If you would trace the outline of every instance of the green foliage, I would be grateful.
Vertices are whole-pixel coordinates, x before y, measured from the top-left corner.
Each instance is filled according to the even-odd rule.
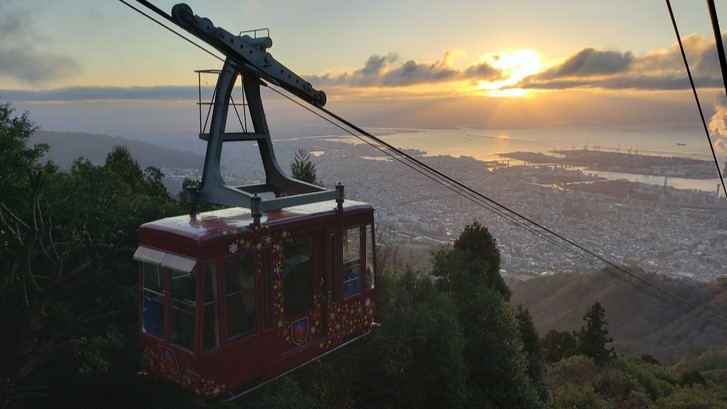
[[[656,358],[649,354],[642,354],[641,357],[642,360],[647,363],[657,365],[661,365],[661,364]]]
[[[245,407],[257,409],[277,408],[282,409],[314,409],[318,407],[313,399],[304,392],[299,385],[290,377],[286,376],[281,378],[273,383],[265,389],[265,393],[257,395],[245,402]]]
[[[590,358],[580,355],[576,355],[564,359],[549,366],[546,379],[549,390],[552,392],[556,391],[570,384],[583,384],[595,382],[598,377],[598,369]]]
[[[473,223],[466,225],[463,230],[454,243],[454,248],[485,259],[491,260],[493,264],[498,266],[498,273],[500,262],[500,254],[497,248],[495,238],[489,232],[486,227],[482,226],[476,219]]]
[[[130,256],[136,246],[136,228],[143,222],[179,212],[179,207],[168,195],[161,182],[163,176],[158,169],[150,168],[142,171],[125,148],[114,148],[103,166],[97,166],[80,157],[68,172],[59,171],[53,164],[39,164],[44,147],[26,148],[26,142],[34,128],[25,115],[19,118],[10,118],[11,108],[6,104],[0,107],[0,141],[3,157],[13,159],[0,165],[13,167],[3,171],[1,184],[6,190],[0,200],[0,228],[4,238],[0,260],[0,307],[3,311],[0,328],[0,406],[7,403],[29,402],[31,392],[57,381],[58,374],[74,374],[79,377],[111,371],[114,365],[126,366],[130,354],[118,351],[123,347],[133,349],[134,344],[124,341],[135,338],[136,275],[128,273],[137,270]],[[69,391],[80,384],[69,382],[65,389]],[[35,401],[43,397],[33,392]]]
[[[294,161],[290,166],[292,177],[301,181],[316,185],[320,185],[320,183],[317,179],[317,171],[315,166],[311,161],[309,152],[302,148],[300,148],[295,155]]]
[[[571,332],[563,331],[550,330],[543,338],[541,343],[543,350],[544,361],[551,363],[554,363],[575,355],[579,354],[578,343],[575,333]]]
[[[466,367],[463,358],[464,341],[457,319],[456,306],[447,295],[437,292],[428,278],[420,277],[408,269],[399,277],[382,277],[377,285],[380,302],[377,313],[381,326],[366,341],[359,356],[361,360],[358,365],[362,372],[361,378],[349,383],[355,385],[357,407],[426,408],[452,408],[463,407],[466,401],[466,390],[465,385]]]
[[[607,348],[606,344],[610,343],[614,340],[608,334],[607,322],[605,319],[605,311],[599,302],[596,302],[584,316],[585,325],[581,329],[577,335],[579,352],[593,359],[597,365],[602,365],[609,361],[614,355],[614,348]]]
[[[614,407],[598,395],[592,386],[588,385],[568,385],[554,394],[552,399],[548,407],[554,409],[609,409]]]
[[[698,377],[702,377],[707,383],[718,385],[727,389],[727,350],[722,349],[716,351],[708,352],[698,356],[689,358],[679,365],[679,370],[682,374],[683,379],[683,383],[689,384],[702,382]]]
[[[464,402],[464,390],[465,368],[462,354],[464,347],[464,342],[457,318],[456,306],[446,294],[436,292],[428,278],[414,278],[413,273],[408,272],[406,277],[400,281],[399,293],[406,291],[416,295],[411,299],[412,303],[400,314],[395,312],[387,325],[392,336],[406,337],[410,359],[406,363],[403,373],[408,374],[406,382],[412,386],[417,385],[419,399],[412,399],[412,393],[408,399],[415,407],[460,407]]]
[[[32,147],[27,146],[28,140],[37,128],[30,120],[26,112],[19,116],[14,116],[14,109],[10,103],[0,103],[0,159],[0,192],[3,192],[2,203],[11,208],[17,208],[24,198],[13,196],[21,191],[28,189],[28,172],[40,166],[38,162],[49,147],[44,144],[36,145]]]
[[[511,293],[500,275],[500,257],[496,242],[487,229],[475,221],[466,227],[451,248],[443,248],[433,254],[432,273],[438,290],[449,295],[457,306],[459,324],[465,339],[464,358],[468,365],[467,385],[470,392],[470,405],[476,406],[525,407],[540,407],[543,403],[543,398],[546,394],[542,387],[538,387],[537,354],[532,368],[535,380],[529,377],[528,354],[524,352],[518,320],[513,310],[507,303]],[[537,349],[531,342],[530,348]]]
[[[721,350],[723,351],[712,352],[703,354],[695,359],[693,365],[694,369],[701,371],[706,371],[722,369],[727,369],[727,350]]]
[[[594,384],[600,395],[610,401],[615,403],[617,407],[650,407],[657,400],[672,393],[676,380],[676,375],[670,370],[659,365],[648,364],[637,358],[619,356],[603,369],[600,377]]]
[[[74,349],[81,355],[77,359],[81,363],[78,372],[83,375],[109,371],[111,364],[105,355],[105,351],[113,348],[120,348],[124,343],[124,339],[123,335],[117,332],[117,329],[111,326],[105,334],[100,334],[94,335],[89,339],[82,337],[75,340],[79,343]]]
[[[454,295],[460,294],[482,286],[487,287],[499,293],[506,301],[510,299],[511,292],[500,275],[500,253],[496,246],[496,241],[485,227],[475,221],[471,224],[464,227],[463,232],[455,242],[453,248],[442,248],[433,254],[432,261],[433,265],[431,275],[437,278],[436,282],[439,289]]]
[[[700,372],[695,370],[691,370],[681,374],[679,379],[679,383],[684,386],[691,386],[700,385],[707,386],[707,380],[702,376]]]
[[[600,377],[595,383],[595,388],[600,396],[611,402],[615,402],[617,407],[646,407],[650,406],[652,402],[649,398],[643,386],[638,383],[633,377],[626,373],[609,368],[605,368]]]
[[[539,336],[532,321],[532,318],[528,310],[520,305],[518,305],[516,311],[516,316],[518,323],[520,338],[524,347],[523,351],[526,355],[527,369],[528,376],[533,384],[536,388],[540,399],[545,403],[548,399],[548,393],[544,378],[545,374],[545,362]]]
[[[727,409],[727,391],[724,389],[718,389],[698,386],[692,387],[681,387],[676,389],[673,393],[658,400],[653,407],[655,409]]]
[[[673,393],[678,381],[676,373],[672,368],[648,363],[638,358],[620,356],[616,357],[604,365],[598,367],[592,359],[578,354],[552,365],[548,370],[547,382],[553,398],[574,385],[591,387],[598,397],[616,408],[645,408],[652,407],[656,401]]]
[[[669,395],[673,390],[678,381],[677,374],[672,368],[648,363],[636,358],[631,357],[619,356],[611,362],[611,367],[628,374],[635,379],[639,384],[643,386],[652,402],[662,397]]]
[[[468,385],[472,396],[471,405],[477,407],[492,405],[496,407],[515,407],[532,408],[541,407],[543,403],[539,398],[536,388],[528,376],[526,359],[519,335],[518,324],[513,311],[498,292],[486,287],[479,287],[468,293],[460,295],[459,301],[460,309],[460,320],[466,341],[464,355],[469,367]]]

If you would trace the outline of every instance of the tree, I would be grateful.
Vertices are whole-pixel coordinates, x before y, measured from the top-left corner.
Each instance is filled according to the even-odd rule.
[[[575,384],[568,385],[555,393],[549,408],[558,409],[584,408],[595,409],[610,409],[611,405],[598,394],[591,385],[580,385]]]
[[[724,390],[697,385],[692,387],[681,387],[676,389],[673,393],[658,400],[653,407],[656,409],[727,409],[727,401]]]
[[[317,173],[316,166],[311,161],[309,152],[302,148],[300,148],[295,155],[294,162],[290,164],[292,177],[301,181],[316,185],[320,185],[320,183],[317,179]]]
[[[499,271],[500,261],[500,254],[496,244],[496,239],[489,233],[488,229],[475,220],[473,223],[465,226],[462,232],[454,242],[454,248],[458,250],[464,251],[492,261],[493,266],[497,266]]]
[[[518,305],[516,311],[516,318],[518,322],[519,332],[523,345],[526,356],[527,368],[528,375],[536,388],[541,400],[545,402],[548,398],[548,391],[545,382],[545,363],[543,355],[543,350],[540,341],[539,335],[532,321],[532,318],[528,310],[521,305]]]
[[[14,109],[10,103],[0,103],[0,159],[0,201],[6,213],[10,208],[19,213],[27,211],[27,194],[30,190],[29,185],[30,180],[29,176],[30,172],[36,171],[38,166],[37,162],[48,149],[47,145],[41,144],[31,147],[27,146],[28,140],[37,127],[29,120],[27,113],[14,117]],[[12,256],[8,238],[10,233],[0,227],[0,265],[6,266]],[[14,276],[10,270],[0,270],[0,302],[2,302],[2,293],[11,283]]]
[[[578,341],[575,332],[573,332],[551,330],[542,338],[543,356],[545,361],[549,363],[554,363],[578,354]]]
[[[386,275],[381,277],[377,283],[377,320],[381,325],[359,345],[332,356],[335,362],[329,385],[335,392],[329,398],[326,407],[342,407],[341,402],[356,402],[348,407],[365,408],[465,408],[467,395],[466,378],[467,370],[463,355],[464,341],[454,301],[446,294],[436,291],[429,278],[420,276],[410,270],[405,270],[400,276]]]
[[[535,408],[542,407],[544,403],[539,397],[537,389],[529,377],[526,358],[519,335],[517,320],[512,309],[500,294],[489,288],[481,286],[474,291],[457,296],[460,312],[460,322],[465,340],[464,357],[469,369],[467,383],[471,397],[469,407],[494,407]]]
[[[454,243],[453,248],[443,248],[434,253],[433,259],[432,275],[437,278],[437,285],[439,289],[456,295],[472,288],[476,288],[482,285],[496,291],[509,301],[511,292],[500,275],[500,253],[496,246],[496,241],[486,228],[475,220],[473,223],[466,226]]]
[[[0,306],[3,312],[0,322],[0,405],[40,405],[39,385],[46,395],[74,388],[74,380],[87,374],[108,371],[111,365],[109,352],[121,346],[125,337],[134,337],[135,307],[135,269],[131,256],[136,246],[136,228],[143,222],[181,211],[161,185],[161,173],[153,170],[141,171],[125,149],[115,147],[104,166],[97,166],[84,159],[77,160],[69,172],[61,172],[52,164],[39,164],[43,147],[27,148],[26,143],[34,128],[25,115],[11,119],[9,105],[5,103],[0,110],[0,131],[4,158],[12,158],[16,167],[3,174],[4,193],[0,198],[0,230],[2,234],[0,265]],[[52,391],[49,381],[58,376],[64,376],[63,387]],[[136,360],[135,351],[120,358],[122,366]]]
[[[473,407],[518,407],[537,408],[544,404],[535,385],[528,375],[527,357],[524,352],[517,319],[514,312],[507,302],[511,293],[499,274],[500,257],[495,240],[484,226],[475,221],[466,227],[451,248],[442,248],[433,255],[432,275],[437,289],[449,295],[457,307],[459,324],[465,339],[464,358],[468,366],[467,383],[470,396],[469,405]]]
[[[28,188],[28,172],[35,168],[43,154],[48,151],[48,146],[44,144],[39,144],[32,147],[27,146],[28,140],[37,127],[29,119],[27,112],[19,116],[14,116],[14,109],[10,103],[0,103],[0,158],[0,190],[5,205],[15,209],[24,199],[19,197],[11,197],[10,193],[17,193]]]
[[[584,317],[585,324],[580,330],[577,336],[579,351],[584,355],[594,360],[597,365],[602,365],[609,361],[614,355],[613,347],[607,348],[607,344],[614,340],[608,336],[607,322],[605,319],[605,311],[598,301],[588,311]]]

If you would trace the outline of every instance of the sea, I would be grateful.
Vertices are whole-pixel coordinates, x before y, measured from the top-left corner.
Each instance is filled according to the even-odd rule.
[[[556,150],[587,149],[669,157],[684,157],[714,162],[708,140],[703,130],[698,126],[660,124],[656,125],[612,126],[569,128],[565,127],[549,128],[487,129],[464,128],[432,129],[371,128],[366,129],[399,149],[411,149],[420,151],[426,156],[448,155],[455,157],[467,156],[484,161],[505,161],[503,154],[520,151],[548,153]],[[611,180],[620,179],[657,185],[665,185],[680,189],[691,189],[712,192],[721,191],[721,184],[715,165],[715,177],[708,179],[693,179],[590,170],[583,170]],[[727,164],[727,152],[716,150],[718,161],[723,173]],[[511,165],[518,165],[518,161],[511,160]],[[350,138],[350,142],[357,143],[358,139]]]
[[[448,155],[456,158],[466,156],[485,161],[502,161],[507,159],[500,155],[516,151],[549,153],[555,150],[582,149],[597,149],[603,151],[633,153],[671,157],[684,157],[714,162],[709,143],[701,124],[663,124],[612,125],[577,127],[558,126],[554,127],[491,129],[461,127],[457,128],[388,128],[366,127],[364,129],[396,147],[402,149],[419,151],[426,156]],[[278,129],[270,128],[274,144],[285,141],[290,144],[313,151],[317,149],[314,141],[322,139],[340,141],[355,144],[364,143],[355,137],[340,134],[340,130],[327,127],[298,125]],[[715,193],[721,185],[715,165],[714,179],[692,179],[646,175],[600,171],[584,169],[585,173],[592,173],[613,180],[621,179],[657,185],[665,185],[680,189],[691,189]],[[123,136],[181,150],[203,154],[205,150],[205,142],[198,139],[196,134],[160,134],[143,136],[129,134]],[[716,149],[717,157],[723,173],[727,164],[727,151]],[[233,163],[239,157],[238,147],[231,145],[227,156]],[[510,160],[511,165],[518,165],[518,161]],[[378,153],[372,148],[372,155]]]

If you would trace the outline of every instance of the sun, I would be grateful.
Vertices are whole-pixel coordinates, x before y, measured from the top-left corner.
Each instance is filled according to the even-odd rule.
[[[483,60],[502,73],[503,78],[495,81],[479,81],[477,85],[476,90],[489,96],[500,97],[523,97],[528,95],[528,90],[512,87],[526,77],[534,74],[542,70],[543,66],[540,55],[537,51],[529,49],[520,49],[509,53],[503,52],[484,56]]]

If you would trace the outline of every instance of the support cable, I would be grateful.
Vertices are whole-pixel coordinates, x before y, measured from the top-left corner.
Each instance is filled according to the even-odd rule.
[[[714,0],[707,0],[711,21],[715,38],[715,44],[717,49],[722,75],[723,82],[725,89],[726,97],[727,95],[727,60],[725,56],[724,46],[723,44],[721,32],[714,2]]]
[[[724,317],[705,307],[690,301],[610,261],[604,257],[580,245],[574,241],[542,225],[516,211],[477,191],[415,158],[404,151],[388,143],[323,107],[316,108],[352,130],[372,140],[379,146],[384,146],[391,152],[397,154],[386,153],[393,158],[397,157],[405,159],[418,168],[418,173],[427,172],[429,178],[446,187],[458,194],[484,207],[491,209],[497,209],[496,213],[500,215],[506,214],[505,218],[511,221],[517,220],[516,224],[554,244],[555,238],[560,241],[556,246],[569,252],[585,258],[583,254],[572,251],[574,247],[587,255],[606,264],[606,272],[613,276],[616,271],[636,280],[632,285],[642,285],[653,288],[661,293],[697,310],[705,312],[723,321],[727,321]],[[337,126],[351,135],[356,136],[353,132],[338,125],[320,115],[307,106],[275,89],[270,87],[274,91],[309,111]],[[573,248],[561,247],[562,241]],[[523,221],[531,226],[526,227],[519,221]],[[533,226],[537,232],[532,229]]]
[[[213,57],[224,63],[224,59],[212,52],[171,28],[162,22],[156,19],[140,9],[131,4],[125,0],[118,0],[122,3],[164,28],[180,38],[198,48]],[[166,14],[160,9],[149,2],[144,0],[135,0],[138,2],[153,10],[158,14],[166,18]]]
[[[710,136],[709,131],[699,99],[695,84],[691,72],[685,51],[671,5],[670,0],[666,0],[666,2],[672,23],[677,39],[690,83],[699,113],[700,117],[711,151],[726,199],[727,197],[727,188],[721,172],[718,159]]]
[[[572,240],[542,225],[520,213],[492,199],[468,186],[422,162],[403,151],[387,143],[381,139],[371,134],[332,112],[322,107],[317,108],[323,112],[361,134],[385,146],[400,155],[415,163],[423,169],[439,177],[445,181],[474,196],[479,198],[524,221],[544,232],[597,259],[618,271],[627,275],[639,281],[644,284],[680,301],[694,308],[702,310],[724,321],[724,318],[716,313],[686,299],[673,292],[666,289],[641,277],[630,271],[610,261],[604,257],[586,248]]]
[[[426,164],[332,112],[322,107],[316,107],[330,117],[328,118],[315,111],[310,107],[272,87],[267,87],[275,92],[351,135],[363,140],[359,135],[365,136],[373,143],[367,143],[413,170],[465,198],[503,217],[507,220],[542,238],[561,249],[577,255],[596,265],[594,258],[606,264],[605,271],[614,277],[620,272],[619,278],[626,282],[630,282],[629,277],[637,280],[630,285],[649,287],[654,289],[671,298],[689,306],[696,310],[705,312],[723,321],[726,319],[715,312],[688,300],[610,261],[604,257],[578,244],[574,241],[538,223],[533,220]],[[222,58],[123,0],[119,1],[220,61],[225,61]],[[145,0],[136,0],[161,15],[166,16],[163,12]],[[706,124],[702,114],[702,121],[707,131]],[[701,114],[702,110],[697,98],[697,103]],[[671,13],[670,0],[666,0],[668,5]],[[581,253],[575,252],[573,248],[578,249]],[[686,60],[682,47],[682,54]],[[339,124],[344,124],[348,129]],[[329,118],[335,119],[336,123]],[[591,257],[590,261],[586,255]]]

